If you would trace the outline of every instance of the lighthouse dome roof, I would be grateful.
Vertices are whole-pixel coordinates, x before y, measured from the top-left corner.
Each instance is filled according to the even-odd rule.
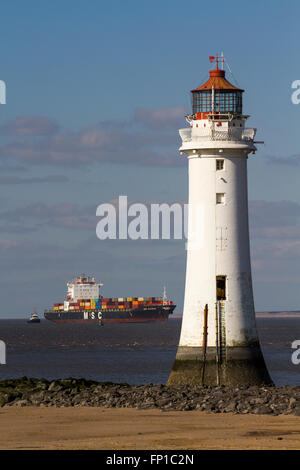
[[[236,87],[229,82],[225,77],[225,70],[219,69],[218,67],[215,69],[210,71],[209,75],[210,75],[208,80],[202,85],[195,89],[191,90],[192,94],[193,92],[206,91],[211,90],[214,85],[215,90],[234,91],[238,91],[242,92],[245,91],[241,89]]]

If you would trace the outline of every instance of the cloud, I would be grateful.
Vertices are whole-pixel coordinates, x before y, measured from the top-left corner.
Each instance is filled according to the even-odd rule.
[[[21,224],[33,224],[28,228],[24,226],[24,231],[36,230],[45,226],[57,227],[67,229],[82,229],[89,230],[96,234],[96,226],[100,219],[96,214],[97,205],[82,206],[72,203],[62,203],[51,205],[43,203],[33,203],[22,207],[13,209],[0,213],[0,220],[12,225],[5,225],[5,232],[22,233]],[[114,199],[106,202],[114,206],[116,211],[116,219],[118,227],[119,199]],[[165,201],[146,201],[142,203],[147,207],[149,216],[149,226],[150,228],[151,203],[161,204]],[[128,207],[138,201],[133,201],[127,200]],[[132,220],[135,216],[128,216],[128,221]],[[173,222],[171,222],[171,234],[173,229]],[[180,206],[184,203],[179,202]]]
[[[21,246],[21,242],[8,239],[0,239],[0,251],[4,250],[13,249],[14,249]]]
[[[300,205],[293,201],[268,201],[258,200],[249,202],[249,216],[251,224],[256,231],[260,229],[268,229],[271,227],[276,228],[276,227],[281,229],[289,225],[295,225],[300,214]]]
[[[260,200],[249,202],[249,214],[251,238],[256,239],[270,240],[297,240],[300,236],[300,205],[293,201],[267,201]],[[74,203],[63,203],[50,205],[45,203],[34,203],[0,213],[0,220],[8,222],[19,223],[30,220],[38,222],[39,226],[48,225],[64,228],[75,228],[92,229],[94,230],[99,219],[96,215],[96,209],[98,204],[82,206]],[[182,201],[137,201],[127,200],[127,207],[136,202],[141,202],[147,207],[149,215],[151,211],[150,207],[152,203],[159,204],[166,203],[170,205],[176,203],[182,206],[186,203]],[[118,198],[108,201],[101,201],[112,204],[115,208],[118,217],[119,202]]]
[[[98,162],[119,163],[124,164],[133,163],[141,165],[149,165],[168,166],[177,165],[181,163],[174,144],[174,136],[157,135],[151,136],[145,133],[138,132],[132,133],[125,132],[116,128],[116,132],[106,131],[99,129],[89,129],[77,134],[67,133],[56,135],[39,142],[35,141],[30,142],[26,141],[10,143],[0,149],[0,157],[5,158],[10,158],[23,163],[37,165],[58,165],[62,166],[87,165]],[[165,150],[166,147],[171,147],[172,143],[174,148]],[[164,148],[163,152],[160,147]]]
[[[266,158],[269,163],[271,164],[275,164],[291,166],[299,166],[300,164],[300,154],[296,154],[289,156],[285,157],[267,156]]]
[[[299,268],[295,269],[295,266],[299,266],[300,260],[300,205],[293,201],[249,201],[249,208],[250,235],[251,247],[251,253],[252,265],[254,269],[254,277],[256,281],[267,283],[276,282],[284,282],[287,278],[300,281],[300,273]]]
[[[28,116],[18,116],[13,120],[6,123],[0,126],[0,135],[13,136],[43,136],[50,135],[54,134],[58,132],[59,128],[58,124],[54,121],[46,117],[42,116]]]
[[[27,178],[17,177],[10,177],[6,176],[4,177],[0,177],[0,184],[12,185],[17,184],[23,184],[44,183],[64,183],[70,180],[66,176],[62,175],[48,175],[50,176],[40,177],[31,177]]]
[[[181,106],[172,107],[156,109],[138,108],[135,110],[134,117],[136,121],[142,124],[146,127],[153,130],[163,130],[161,129],[170,130],[177,129],[179,126],[182,127],[184,123],[184,117],[188,111],[185,107]]]
[[[44,226],[49,226],[70,229],[91,229],[95,230],[96,224],[98,220],[95,215],[96,211],[96,207],[92,206],[80,206],[76,204],[66,203],[57,204],[52,206],[42,203],[34,203],[23,207],[0,213],[0,220],[6,221],[14,225],[6,225],[6,232],[10,231],[12,232],[16,231],[16,224],[29,223],[34,224],[28,228],[24,227],[24,231],[35,230]]]
[[[87,166],[98,162],[164,166],[174,166],[181,165],[184,161],[178,157],[178,147],[180,143],[178,132],[179,121],[184,125],[184,108],[180,107],[151,110],[141,109],[137,110],[133,118],[128,121],[102,122],[96,126],[83,129],[77,132],[66,131],[45,133],[40,139],[28,137],[8,143],[0,148],[0,159],[4,161],[12,161],[18,164],[31,165]],[[25,135],[20,132],[20,136]]]
[[[8,225],[4,225],[0,226],[0,233],[8,233],[19,234],[23,234],[35,232],[39,229],[32,227],[26,227],[22,225],[12,225],[6,224]]]

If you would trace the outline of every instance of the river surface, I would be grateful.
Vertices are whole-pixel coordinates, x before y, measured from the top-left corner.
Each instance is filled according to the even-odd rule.
[[[96,324],[55,324],[43,319],[40,324],[27,324],[25,320],[0,320],[0,339],[6,343],[6,365],[0,365],[0,379],[26,376],[50,379],[72,377],[82,377],[99,381],[125,382],[130,384],[165,383],[170,372],[176,353],[180,333],[181,319],[170,319],[165,323],[133,324],[107,324],[101,327]],[[300,385],[300,365],[294,365],[291,360],[292,353],[291,344],[294,340],[300,339],[300,314],[298,318],[258,318],[257,323],[262,349],[269,372],[276,385]]]

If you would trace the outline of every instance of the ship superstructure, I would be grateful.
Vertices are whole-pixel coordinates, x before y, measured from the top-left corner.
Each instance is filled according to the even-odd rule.
[[[97,283],[94,277],[82,275],[76,279],[72,281],[67,283],[67,302],[76,302],[80,299],[100,298],[100,289],[103,285],[103,283]]]

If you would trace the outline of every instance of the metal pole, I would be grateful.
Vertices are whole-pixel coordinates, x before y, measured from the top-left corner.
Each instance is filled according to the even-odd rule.
[[[219,387],[220,383],[219,358],[219,327],[218,302],[216,302],[215,307],[215,311],[216,329],[216,370],[217,384]]]
[[[204,317],[203,336],[203,346],[202,344],[203,350],[203,359],[202,378],[202,385],[204,384],[205,370],[206,362],[207,342],[207,338],[208,330],[207,326],[208,312],[208,304],[206,304],[204,310]]]

